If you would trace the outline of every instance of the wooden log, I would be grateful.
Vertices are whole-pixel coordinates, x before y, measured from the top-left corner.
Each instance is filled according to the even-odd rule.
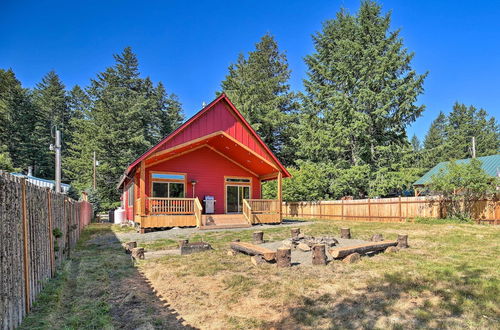
[[[187,239],[182,239],[184,240],[179,240],[178,242],[178,246],[180,247],[189,243],[189,240]]]
[[[354,263],[358,262],[361,258],[360,254],[358,253],[354,253],[350,254],[342,260],[343,262],[348,263]]]
[[[327,261],[326,251],[326,247],[325,244],[317,244],[312,246],[312,264],[315,265],[326,265]]]
[[[397,247],[400,248],[408,248],[408,235],[403,235],[399,234],[397,240]]]
[[[240,252],[250,255],[261,255],[267,261],[271,261],[275,260],[276,256],[276,252],[272,250],[246,242],[231,242],[230,245],[231,249]]]
[[[252,265],[253,263],[256,267],[257,266],[265,262],[265,261],[262,256],[258,255],[254,256],[252,256],[251,259]]]
[[[258,232],[253,232],[253,240],[254,244],[262,244],[264,242],[263,238],[264,232],[260,231],[256,231]]]
[[[279,248],[276,252],[276,257],[277,267],[283,268],[287,267],[291,267],[291,249],[287,248]]]
[[[291,237],[293,238],[297,238],[299,236],[300,232],[300,228],[292,228],[291,231]]]
[[[136,247],[131,250],[131,255],[132,259],[137,260],[141,260],[145,258],[144,255],[144,248],[139,247],[139,248]]]
[[[351,239],[351,235],[350,228],[341,228],[340,230],[341,238],[346,239]]]
[[[371,240],[372,242],[376,242],[383,241],[383,237],[382,234],[376,234],[372,236]]]
[[[381,242],[375,242],[369,243],[353,246],[341,248],[333,248],[329,250],[329,251],[333,258],[337,259],[338,258],[343,258],[353,253],[365,254],[371,252],[381,251],[385,250],[388,246],[396,246],[398,241],[383,241]]]
[[[387,248],[384,252],[387,253],[394,253],[399,251],[399,248],[395,246],[391,246]]]
[[[127,242],[123,244],[123,246],[125,250],[126,253],[130,254],[132,250],[132,249],[137,247],[137,243],[134,241],[130,241],[132,242]]]

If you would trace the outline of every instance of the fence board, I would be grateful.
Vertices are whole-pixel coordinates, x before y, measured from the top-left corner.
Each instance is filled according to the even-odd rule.
[[[408,220],[412,220],[417,217],[439,218],[446,215],[446,202],[435,196],[421,196],[417,197],[402,197],[378,199],[343,200],[327,201],[305,202],[283,202],[283,215],[290,218],[314,218],[334,220],[368,221],[389,222],[400,222]],[[500,224],[500,202],[496,199],[489,200],[479,200],[474,203],[472,209],[473,218],[479,223],[485,222],[496,224]]]
[[[5,173],[0,173],[0,329],[14,329],[20,324],[46,283],[54,274],[54,267],[61,265],[62,261],[69,256],[69,246],[75,247],[81,231],[90,222],[92,214],[92,205],[85,201],[78,202],[68,199],[64,196],[34,185],[24,180]],[[61,237],[55,238],[52,232],[57,227],[62,233]]]

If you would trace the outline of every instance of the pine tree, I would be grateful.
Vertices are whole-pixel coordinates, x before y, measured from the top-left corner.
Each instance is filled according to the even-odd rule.
[[[54,179],[54,153],[48,151],[49,145],[54,143],[53,133],[56,126],[62,133],[62,157],[64,158],[67,153],[67,137],[70,133],[69,128],[69,121],[71,116],[68,104],[68,99],[64,85],[57,74],[52,70],[43,77],[41,82],[37,84],[33,92],[33,96],[34,104],[37,110],[37,123],[35,133],[37,140],[37,157],[35,169],[35,175],[43,178]]]
[[[305,58],[308,69],[307,78],[304,82],[306,94],[301,113],[301,125],[296,143],[299,148],[296,156],[310,161],[319,162],[333,162],[337,168],[344,169],[360,166],[368,166],[370,170],[370,179],[382,169],[387,172],[400,171],[389,166],[392,159],[401,159],[409,144],[406,134],[406,128],[423,112],[424,106],[414,104],[423,90],[423,84],[426,74],[419,75],[411,67],[413,53],[409,53],[404,46],[398,30],[390,31],[390,14],[381,15],[381,6],[371,1],[363,1],[356,16],[351,15],[344,10],[340,11],[335,18],[324,23],[322,31],[313,36],[315,52]]]
[[[0,69],[0,114],[1,118],[0,125],[0,147],[3,151],[7,163],[12,162],[14,167],[26,171],[28,167],[36,165],[36,157],[38,150],[38,143],[37,138],[34,134],[38,118],[36,110],[32,102],[32,97],[29,91],[23,88],[12,70],[4,70]]]
[[[427,168],[431,168],[440,162],[446,159],[445,153],[447,149],[446,140],[446,135],[447,119],[446,115],[442,112],[440,112],[436,119],[432,123],[424,140],[423,161],[423,167]]]
[[[155,90],[154,97],[156,104],[155,108],[159,111],[159,117],[161,125],[160,130],[160,137],[164,137],[174,131],[184,120],[184,116],[182,111],[182,107],[180,102],[175,94],[167,94],[163,84],[159,82]]]
[[[91,100],[85,91],[77,85],[69,92],[69,106],[71,114],[71,118],[69,122],[69,129],[71,133],[68,143],[68,150],[67,157],[63,157],[62,162],[64,175],[70,180],[72,185],[79,191],[84,191],[92,186],[93,170],[93,152],[96,151],[95,136],[96,129],[95,123],[91,118],[90,110]]]
[[[366,164],[373,165],[376,161],[379,146],[401,145],[407,143],[405,128],[420,115],[424,108],[414,104],[418,95],[422,92],[425,75],[417,75],[410,65],[413,55],[404,48],[398,31],[389,32],[390,14],[381,15],[381,7],[374,2],[363,1],[356,17],[343,10],[338,13],[336,19],[325,22],[323,31],[314,35],[315,53],[306,57],[306,63],[309,69],[305,85],[307,96],[304,101],[303,124],[299,141],[305,144],[298,155],[312,160],[346,162],[347,166]]]
[[[155,86],[149,78],[141,78],[136,56],[128,46],[121,54],[114,55],[116,63],[94,78],[85,92],[78,88],[72,91],[70,101],[73,118],[70,122],[70,126],[75,128],[67,161],[68,173],[79,190],[88,190],[92,184],[92,158],[95,150],[100,165],[97,170],[97,193],[101,200],[103,207],[108,207],[119,201],[116,186],[125,168],[136,158],[157,142],[162,136],[167,134],[182,121],[183,117],[180,104],[174,94],[167,94],[162,84]]]
[[[290,76],[286,55],[279,51],[277,42],[272,35],[266,33],[255,46],[255,50],[248,53],[247,57],[240,53],[236,63],[229,66],[229,72],[224,81],[221,82],[221,87],[235,105],[242,113],[263,140],[278,156],[284,163],[288,164],[292,162],[290,142],[293,127],[291,114],[297,108],[297,103],[288,83]]]

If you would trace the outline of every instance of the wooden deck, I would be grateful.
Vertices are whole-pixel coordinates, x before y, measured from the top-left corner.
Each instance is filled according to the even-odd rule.
[[[211,214],[207,215],[202,215],[202,226],[200,226],[199,230],[219,229],[244,228],[251,227],[251,224],[248,223],[243,215],[244,214]]]

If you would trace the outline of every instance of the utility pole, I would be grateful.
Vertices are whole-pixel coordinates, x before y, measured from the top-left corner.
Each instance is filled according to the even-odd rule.
[[[96,190],[96,153],[94,150],[93,155],[93,189]]]
[[[472,158],[476,158],[476,147],[475,138],[473,135],[472,140]]]
[[[61,193],[61,136],[60,132],[56,127],[55,136],[55,189],[56,193]]]

